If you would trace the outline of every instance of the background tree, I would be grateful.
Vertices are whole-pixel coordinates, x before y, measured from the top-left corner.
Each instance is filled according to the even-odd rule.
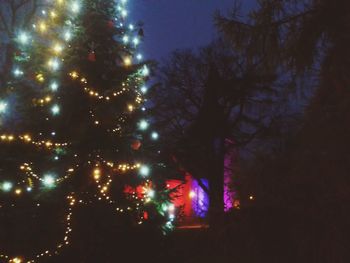
[[[225,139],[231,139],[234,143],[233,147],[237,148],[246,145],[254,139],[256,135],[265,130],[271,121],[271,116],[267,116],[267,112],[273,112],[271,104],[279,96],[271,84],[275,80],[275,76],[263,68],[257,56],[255,61],[246,59],[244,52],[236,52],[224,41],[220,40],[208,47],[202,49],[197,53],[190,51],[176,51],[162,69],[160,78],[162,84],[155,95],[156,104],[154,109],[159,120],[158,124],[163,126],[175,144],[171,150],[180,161],[199,181],[202,187],[210,195],[210,216],[213,226],[221,220],[224,209],[224,154],[229,150],[225,144]],[[209,189],[201,182],[201,178],[209,178]],[[257,106],[259,106],[259,111],[255,110]]]
[[[349,151],[349,124],[348,120],[350,115],[348,85],[349,51],[347,47],[349,43],[349,20],[350,6],[347,1],[272,1],[258,1],[259,7],[254,11],[250,13],[249,19],[243,21],[238,18],[237,13],[230,18],[218,17],[218,24],[236,48],[242,47],[242,39],[247,42],[252,53],[265,54],[270,58],[269,65],[276,70],[281,67],[297,76],[306,74],[310,80],[316,76],[316,91],[306,113],[302,129],[289,145],[283,155],[278,158],[263,175],[271,186],[265,191],[270,194],[269,204],[274,199],[274,205],[290,210],[294,206],[295,221],[299,222],[298,217],[308,218],[303,227],[293,223],[294,231],[299,234],[299,240],[303,240],[316,252],[312,255],[308,250],[298,247],[304,259],[312,260],[316,258],[323,262],[343,262],[347,256],[347,252],[343,249],[344,239],[342,233],[346,228],[347,216],[344,212],[344,204],[348,203],[350,183],[347,175]],[[237,32],[244,32],[243,38],[237,38]],[[334,213],[341,213],[335,219]],[[322,247],[328,247],[326,252]],[[319,70],[315,74],[314,68]]]

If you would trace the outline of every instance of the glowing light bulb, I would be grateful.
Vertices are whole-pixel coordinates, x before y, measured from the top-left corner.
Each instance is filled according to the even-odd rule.
[[[54,187],[55,183],[55,179],[53,175],[49,174],[48,174],[44,176],[42,180],[43,185],[46,187],[50,188]]]
[[[145,65],[144,66],[141,71],[141,74],[145,77],[149,76],[150,72],[149,68]]]
[[[13,72],[13,74],[17,77],[22,76],[24,74],[23,71],[18,68],[15,68]]]
[[[68,30],[65,31],[63,36],[65,41],[70,41],[72,37],[72,35],[70,31]]]
[[[150,188],[147,192],[147,196],[150,198],[154,198],[155,196],[155,191],[151,189]]]
[[[54,115],[58,115],[60,112],[60,107],[58,105],[54,105],[51,109],[52,114]]]
[[[150,173],[150,168],[148,166],[144,165],[142,165],[139,170],[140,175],[144,176],[148,176]]]
[[[28,34],[26,32],[22,32],[18,35],[18,39],[19,43],[24,44],[22,45],[28,44],[29,40],[30,39]]]
[[[126,34],[123,38],[123,41],[126,45],[129,41],[129,38]]]
[[[57,82],[52,82],[50,85],[50,89],[53,91],[57,91],[58,90],[58,86],[59,86]]]
[[[48,64],[50,68],[54,71],[58,70],[60,65],[60,63],[58,59],[57,58],[53,58],[49,60]]]
[[[128,14],[127,10],[123,9],[122,8],[121,13],[122,17],[125,18]]]
[[[132,61],[131,57],[126,57],[125,59],[124,57],[124,62],[125,66],[131,66],[132,65]]]
[[[142,130],[147,130],[149,126],[149,123],[145,120],[141,120],[139,123],[139,129]]]
[[[0,114],[2,114],[6,112],[8,106],[7,103],[6,103],[2,101],[0,101]]]
[[[71,10],[73,13],[77,13],[79,12],[81,7],[78,1],[73,1],[75,2],[72,2],[71,6]]]
[[[136,60],[140,60],[139,61],[143,59],[143,58],[142,54],[137,54],[136,58],[138,59]]]
[[[140,41],[136,36],[133,40],[134,45],[137,46],[140,42]]]
[[[196,195],[195,191],[191,190],[189,194],[189,196],[191,199],[195,197]]]
[[[63,46],[57,43],[53,46],[53,51],[57,54],[61,53],[63,50]]]
[[[3,191],[7,192],[11,191],[12,187],[13,189],[13,184],[10,182],[4,182],[2,185],[2,187]]]
[[[153,140],[157,140],[159,138],[159,134],[156,132],[152,132],[151,137]]]
[[[146,94],[148,90],[149,89],[145,86],[142,86],[140,89],[140,91],[144,94]]]

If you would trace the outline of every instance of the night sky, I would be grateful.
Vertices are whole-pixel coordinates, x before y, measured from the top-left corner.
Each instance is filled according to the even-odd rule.
[[[215,10],[219,10],[227,14],[233,5],[233,0],[135,0],[129,2],[132,21],[143,21],[145,24],[145,40],[143,48],[146,57],[152,59],[161,59],[167,56],[172,50],[186,48],[192,48],[205,45],[211,41],[215,36],[215,29],[213,23],[213,14]],[[252,8],[254,0],[244,0],[244,9]]]

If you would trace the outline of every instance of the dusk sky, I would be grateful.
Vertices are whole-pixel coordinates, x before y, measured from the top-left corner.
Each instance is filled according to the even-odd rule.
[[[213,23],[213,14],[216,10],[220,10],[225,14],[229,12],[233,5],[233,0],[135,0],[130,2],[129,7],[132,14],[130,18],[134,21],[143,21],[145,24],[145,40],[143,48],[145,54],[147,58],[156,59],[162,59],[172,51],[176,49],[197,47],[202,46],[210,42],[215,36],[215,29]],[[250,8],[253,4],[254,0],[244,0],[244,9]]]

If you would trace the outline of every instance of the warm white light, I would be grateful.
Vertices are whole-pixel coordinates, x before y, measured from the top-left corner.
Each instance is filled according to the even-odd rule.
[[[192,190],[191,192],[190,190],[189,196],[191,199],[195,197],[196,195],[196,193]]]

